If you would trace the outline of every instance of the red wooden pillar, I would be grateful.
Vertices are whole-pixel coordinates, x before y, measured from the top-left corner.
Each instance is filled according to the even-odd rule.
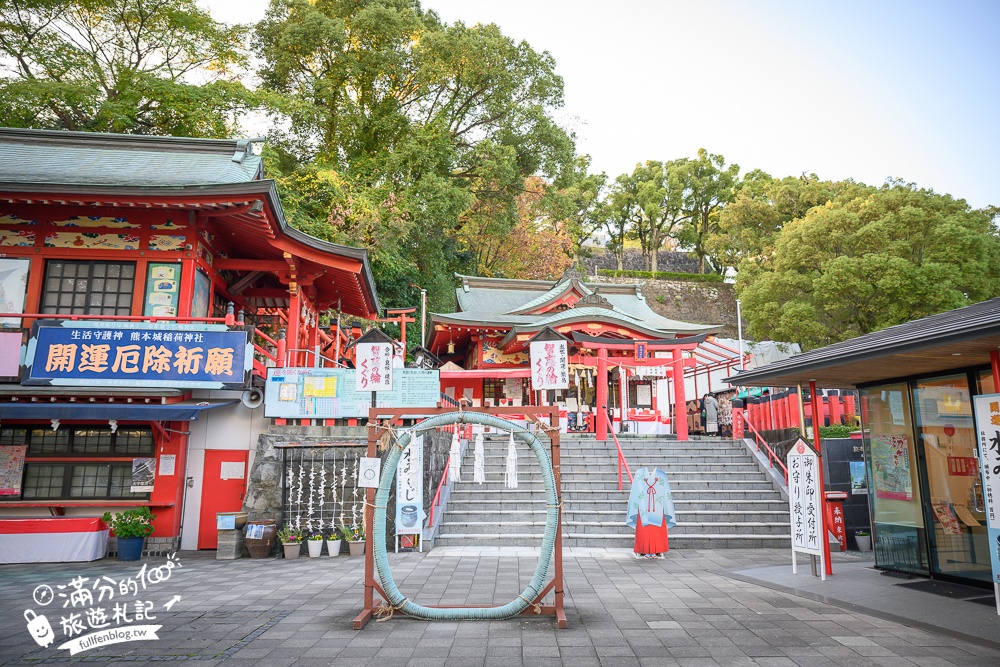
[[[793,391],[789,393],[789,402],[790,428],[801,429],[801,425],[799,422],[799,396],[797,392]]]
[[[300,316],[301,308],[298,287],[290,287],[288,314],[288,330],[286,340],[290,350],[296,350],[301,347],[300,340]],[[298,351],[292,351],[289,359],[288,366],[295,367],[301,366],[298,360]]]
[[[596,400],[596,439],[599,441],[606,441],[608,432],[608,380],[607,357],[607,350],[602,348],[598,350]]]
[[[677,416],[675,432],[679,440],[687,440],[689,436],[688,430],[684,375],[684,363],[682,350],[676,348],[671,350],[673,361],[673,378],[675,390],[675,412]]]
[[[830,420],[831,425],[839,425],[843,423],[843,410],[841,401],[839,396],[832,395],[828,397]]]
[[[994,391],[1000,391],[1000,351],[992,350],[990,353],[991,367],[994,387]]]
[[[846,415],[858,416],[858,409],[855,402],[855,398],[853,394],[850,394],[843,397],[843,401],[845,414]]]
[[[819,459],[819,495],[822,506],[822,516],[827,516],[824,477],[823,473],[820,431],[819,427],[822,423],[821,401],[817,400],[818,396],[815,380],[809,382],[810,394],[813,405],[820,405],[820,410],[814,411],[813,426],[813,436],[814,448]],[[828,533],[829,526],[826,526],[824,520],[824,528],[821,535],[827,576],[832,575],[832,564],[830,560],[830,553]],[[817,422],[816,414],[820,415]]]

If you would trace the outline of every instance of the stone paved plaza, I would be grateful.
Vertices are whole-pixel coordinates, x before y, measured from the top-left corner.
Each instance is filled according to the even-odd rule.
[[[836,599],[832,593],[863,572],[875,583],[861,585],[870,595],[874,587],[895,585],[856,559],[837,554],[834,568],[844,571],[819,588],[802,569],[796,579],[821,592],[796,594],[777,584],[753,580],[752,567],[790,581],[790,554],[785,550],[672,550],[664,560],[634,560],[627,551],[573,549],[564,555],[568,629],[558,630],[552,617],[522,617],[505,622],[428,622],[397,616],[356,631],[350,626],[362,603],[363,559],[349,557],[216,561],[213,552],[181,552],[169,579],[124,595],[115,590],[116,600],[152,602],[153,623],[162,625],[156,641],[133,641],[91,649],[71,658],[57,647],[66,640],[58,622],[65,610],[58,586],[84,576],[89,587],[99,582],[134,580],[144,563],[148,570],[164,565],[166,558],[148,558],[136,564],[105,560],[92,563],[0,565],[0,661],[4,664],[48,664],[72,662],[139,662],[183,661],[203,665],[411,665],[415,666],[566,665],[804,666],[955,666],[1000,665],[1000,622],[991,607],[965,602],[947,616],[971,615],[979,621],[974,634],[932,628],[924,621],[905,622],[906,611],[922,606],[928,614],[945,601],[938,596],[908,591],[896,617]],[[394,577],[404,595],[421,604],[503,604],[517,597],[537,564],[531,549],[437,549],[431,552],[389,555]],[[29,608],[50,618],[57,638],[48,648],[39,647],[27,631],[24,611]],[[33,593],[40,584],[50,586],[58,597],[45,606],[34,602]],[[180,596],[169,611],[163,606]]]

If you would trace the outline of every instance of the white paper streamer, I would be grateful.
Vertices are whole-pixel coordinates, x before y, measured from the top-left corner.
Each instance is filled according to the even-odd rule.
[[[480,433],[476,435],[475,444],[474,482],[481,484],[485,481],[485,470],[484,451],[483,434]]]
[[[449,466],[449,479],[453,482],[461,482],[460,468],[461,464],[460,455],[460,444],[457,432],[453,434],[450,452]]]
[[[509,441],[508,452],[506,461],[505,480],[505,486],[509,489],[514,489],[518,488],[517,470],[517,456],[513,433],[511,433]]]

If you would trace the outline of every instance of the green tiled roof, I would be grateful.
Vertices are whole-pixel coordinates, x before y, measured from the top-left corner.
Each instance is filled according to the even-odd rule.
[[[456,289],[458,312],[432,314],[432,321],[444,323],[467,323],[473,325],[495,325],[512,327],[511,335],[526,331],[536,331],[545,326],[560,326],[567,322],[590,321],[622,326],[643,332],[654,338],[665,338],[680,334],[712,333],[720,329],[719,325],[689,323],[664,317],[654,312],[639,291],[639,285],[577,283],[589,294],[596,292],[613,307],[607,308],[578,304],[576,308],[534,315],[519,314],[557,298],[570,288],[570,283],[545,281],[496,279],[458,275],[463,284]]]
[[[247,182],[263,177],[261,157],[253,154],[249,140],[220,140],[58,131],[28,130],[0,128],[0,183],[159,187],[199,186]]]

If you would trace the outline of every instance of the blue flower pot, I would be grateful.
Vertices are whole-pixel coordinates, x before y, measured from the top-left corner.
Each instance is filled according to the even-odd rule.
[[[140,559],[145,538],[143,537],[132,537],[128,538],[118,538],[117,542],[118,548],[118,561],[135,561]]]

